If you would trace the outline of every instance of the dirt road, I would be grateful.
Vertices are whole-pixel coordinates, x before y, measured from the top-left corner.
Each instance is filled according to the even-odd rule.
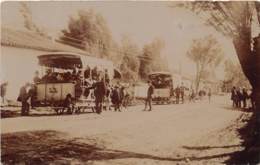
[[[236,133],[235,129],[243,124],[242,119],[249,115],[239,111],[231,110],[228,97],[213,97],[210,104],[206,100],[195,103],[188,103],[176,105],[161,105],[155,106],[152,112],[142,111],[143,106],[136,106],[122,112],[116,112],[106,111],[99,115],[95,114],[31,117],[6,118],[1,120],[2,128],[2,140],[7,142],[2,142],[2,159],[8,163],[26,161],[30,161],[30,155],[37,155],[34,161],[43,162],[87,164],[175,164],[185,164],[188,162],[200,164],[205,163],[221,163],[227,159],[229,155],[236,151],[243,149],[240,145],[240,140]],[[19,160],[10,160],[14,158],[13,152],[17,152],[19,147],[23,154],[19,156],[28,154],[28,160],[24,156]],[[30,139],[28,143],[17,142],[17,136],[19,140]],[[47,158],[46,155],[53,155],[53,158]],[[24,148],[30,147],[29,151]],[[47,147],[45,150],[40,147]],[[55,146],[57,149],[50,149]],[[18,153],[15,157],[19,157]],[[58,139],[60,143],[56,142]]]

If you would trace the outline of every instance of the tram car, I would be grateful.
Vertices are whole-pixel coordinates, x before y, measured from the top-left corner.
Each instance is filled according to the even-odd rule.
[[[71,109],[71,113],[78,112],[82,109],[91,108],[94,112],[94,105],[93,90],[88,92],[87,96],[85,90],[88,86],[91,86],[94,81],[93,79],[86,79],[84,70],[91,67],[94,68],[97,66],[101,69],[107,71],[111,78],[114,78],[115,74],[120,74],[113,66],[112,62],[97,58],[93,57],[89,57],[78,54],[65,52],[56,52],[38,56],[38,62],[42,69],[42,73],[41,80],[35,84],[36,90],[36,95],[35,102],[37,107],[45,106],[49,106],[53,108],[57,113],[62,113],[63,109],[64,101],[69,94],[73,102],[73,108]],[[89,75],[91,77],[91,70]]]
[[[153,72],[148,75],[149,80],[149,82],[150,80],[154,87],[153,101],[157,104],[162,104],[166,103],[167,104],[171,103],[172,99],[173,87],[173,81],[171,73],[167,72]]]

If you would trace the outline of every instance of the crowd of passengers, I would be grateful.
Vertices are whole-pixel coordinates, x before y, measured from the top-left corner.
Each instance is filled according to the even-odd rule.
[[[172,79],[169,77],[158,77],[160,76],[157,77],[152,79],[151,82],[154,86],[154,87],[159,88],[164,88],[170,86],[172,86]]]
[[[88,65],[87,67],[84,71],[84,72],[80,69],[77,70],[75,67],[72,71],[61,72],[57,72],[53,71],[50,69],[46,70],[46,73],[40,79],[39,72],[37,71],[35,72],[35,76],[33,80],[35,84],[40,83],[47,83],[66,82],[73,82],[82,81],[83,79],[97,81],[98,76],[101,74],[105,74],[106,80],[107,81],[109,81],[108,72],[107,70],[103,71],[100,70],[96,67],[95,66],[92,70]]]

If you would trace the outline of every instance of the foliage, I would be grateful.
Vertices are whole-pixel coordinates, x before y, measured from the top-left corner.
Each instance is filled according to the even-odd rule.
[[[65,43],[74,46],[88,51],[89,52],[94,54],[99,57],[108,57],[111,55],[111,51],[110,51],[113,40],[112,41],[111,33],[109,29],[105,20],[102,15],[96,13],[92,10],[80,10],[78,13],[77,17],[70,17],[70,18],[67,29],[62,30],[63,34],[60,39]]]
[[[159,71],[168,70],[167,65],[165,65],[166,61],[164,61],[161,55],[161,52],[164,47],[164,43],[163,41],[159,39],[155,39],[155,40],[148,44],[144,45],[143,50],[142,56],[140,58],[140,63],[139,74],[142,79],[146,79],[148,74],[153,71]]]
[[[177,7],[183,7],[188,9],[192,11],[202,18],[205,22],[207,24],[213,27],[224,35],[232,38],[234,46],[242,68],[245,75],[249,80],[250,84],[254,87],[255,86],[259,86],[259,81],[256,76],[255,72],[260,69],[257,63],[256,56],[252,56],[253,53],[251,48],[252,42],[252,29],[257,27],[259,31],[260,15],[260,3],[256,1],[250,1],[252,2],[244,1],[231,1],[227,2],[223,1],[198,1],[194,2],[184,2],[176,3],[172,6]]]
[[[44,30],[40,28],[33,22],[31,9],[29,7],[26,2],[20,2],[21,7],[20,8],[20,12],[24,19],[24,26],[27,30],[35,32],[41,35],[42,36],[46,36],[46,32],[44,32]]]
[[[195,62],[196,66],[196,81],[195,79],[196,92],[199,88],[199,86],[201,79],[206,78],[207,78],[210,69],[217,67],[223,59],[223,53],[221,48],[216,39],[210,35],[203,38],[197,39],[193,40],[193,41],[192,45],[187,53],[187,55],[191,60]]]
[[[247,79],[243,73],[241,68],[239,64],[237,63],[235,63],[230,60],[226,60],[224,64],[225,64],[225,69],[224,67],[225,73],[225,82],[227,82],[232,86],[236,86],[249,88],[250,86],[250,85]]]
[[[101,58],[107,58],[113,61],[118,67],[122,73],[123,79],[127,81],[135,81],[139,79],[139,74],[141,78],[146,78],[146,76],[149,72],[154,71],[166,70],[167,66],[161,57],[161,52],[165,44],[160,40],[156,39],[150,43],[145,45],[142,51],[140,51],[138,46],[127,36],[123,36],[120,45],[113,41],[110,31],[107,25],[105,19],[101,15],[96,13],[92,10],[79,10],[77,17],[70,17],[67,29],[62,30],[63,35],[60,38],[61,42],[85,50],[94,55]]]
[[[138,57],[140,53],[139,47],[128,37],[127,36],[123,36],[121,43],[120,51],[121,57],[120,64],[120,68],[122,75],[123,79],[129,81],[137,81],[139,77],[138,76],[139,64],[140,62]]]

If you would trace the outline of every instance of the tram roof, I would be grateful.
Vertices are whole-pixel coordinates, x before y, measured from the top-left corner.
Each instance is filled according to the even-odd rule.
[[[153,72],[149,74],[149,76],[156,75],[167,75],[171,76],[172,74],[170,72],[166,72],[160,71],[162,72]]]
[[[49,53],[38,56],[39,61],[39,65],[44,66],[57,68],[66,69],[72,69],[76,67],[78,68],[82,68],[82,61],[80,55],[80,54],[73,53],[67,52],[51,52],[53,53]]]

